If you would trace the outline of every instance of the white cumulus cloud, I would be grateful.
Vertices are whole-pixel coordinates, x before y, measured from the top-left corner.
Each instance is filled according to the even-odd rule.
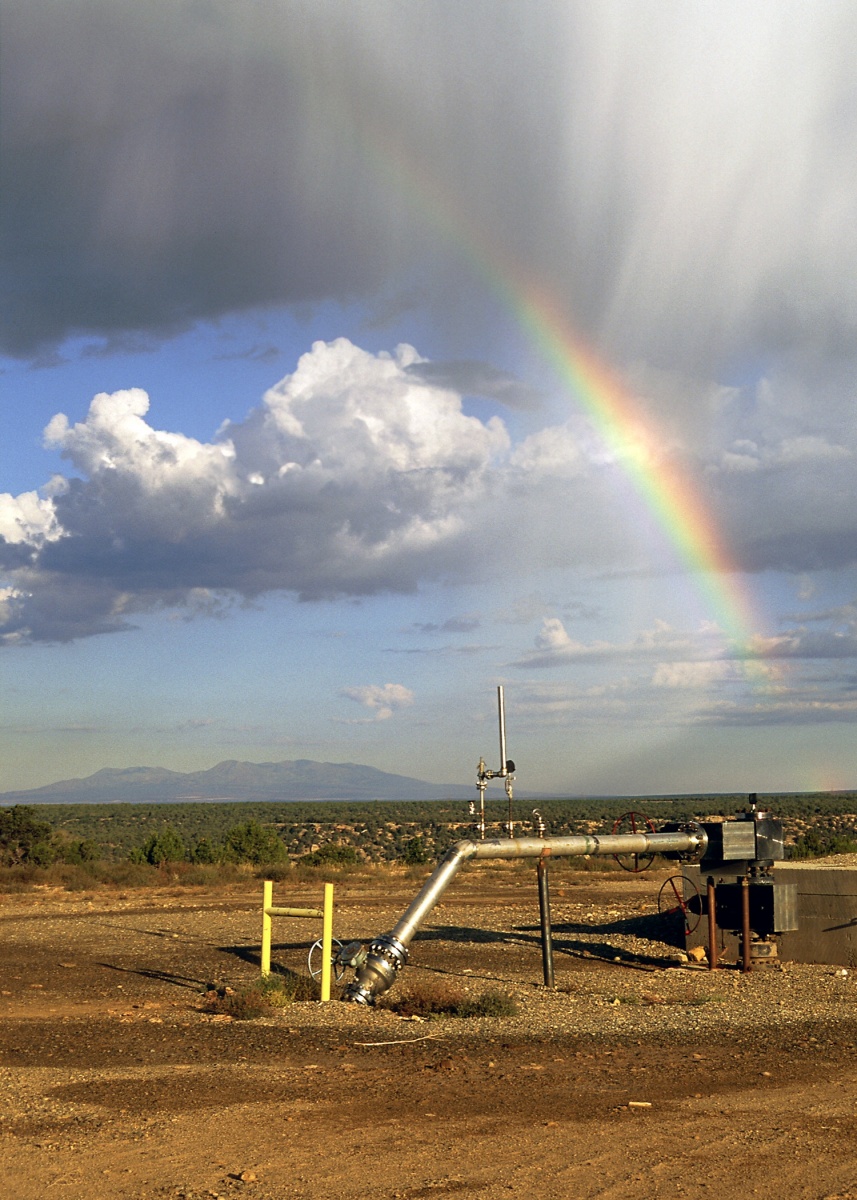
[[[390,719],[397,710],[411,706],[414,702],[414,692],[400,684],[388,683],[383,685],[367,685],[342,689],[341,695],[358,703],[374,712],[374,719],[378,721]]]

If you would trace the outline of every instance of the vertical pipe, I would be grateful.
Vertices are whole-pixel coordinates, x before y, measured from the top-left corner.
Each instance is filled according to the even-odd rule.
[[[501,777],[505,777],[507,773],[506,766],[506,740],[505,719],[504,688],[500,684],[497,689],[498,697],[499,734],[500,742],[500,769],[499,773]]]
[[[262,927],[261,960],[261,974],[264,979],[270,974],[272,921],[269,910],[272,906],[273,892],[273,881],[267,880],[263,884]]]
[[[543,858],[538,859],[537,870],[542,948],[543,972],[544,983],[547,988],[554,988],[554,972],[548,870],[547,861]]]
[[[325,882],[324,887],[323,913],[322,954],[321,989],[321,1001],[326,1002],[330,1000],[331,988],[332,960],[333,893],[334,884]]]
[[[709,970],[715,970],[718,966],[718,954],[716,933],[717,929],[716,920],[716,891],[713,877],[708,877],[707,882],[708,943],[708,952]]]
[[[742,952],[742,973],[750,973],[752,969],[752,963],[750,954],[751,946],[750,911],[750,901],[749,880],[745,877],[741,882]]]

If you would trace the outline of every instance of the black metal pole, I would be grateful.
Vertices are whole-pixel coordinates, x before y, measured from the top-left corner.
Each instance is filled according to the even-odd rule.
[[[554,973],[548,870],[547,860],[540,858],[537,865],[543,968],[544,983],[546,987],[554,988]]]
[[[752,972],[751,945],[750,904],[750,888],[748,879],[746,877],[741,880],[741,905],[742,927],[741,939],[742,959],[742,972],[747,973]]]
[[[718,958],[716,912],[716,887],[713,877],[708,877],[707,882],[708,949],[709,970],[714,970],[718,968]]]

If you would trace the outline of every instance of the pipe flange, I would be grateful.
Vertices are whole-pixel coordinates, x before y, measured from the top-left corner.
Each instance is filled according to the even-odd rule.
[[[391,987],[399,970],[408,962],[408,948],[397,938],[391,934],[385,934],[373,940],[370,944],[365,960],[357,970],[354,980],[344,989],[343,1000],[362,1004],[368,1006],[374,1006],[378,996]]]
[[[702,825],[693,820],[685,822],[673,822],[667,823],[661,827],[660,832],[666,833],[673,832],[681,832],[698,838],[696,845],[685,851],[668,851],[663,853],[662,857],[683,863],[695,864],[700,862],[708,846],[708,837]]]

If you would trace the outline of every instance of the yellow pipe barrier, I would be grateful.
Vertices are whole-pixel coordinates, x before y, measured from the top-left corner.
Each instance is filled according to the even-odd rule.
[[[270,975],[271,961],[272,918],[282,916],[309,919],[322,919],[322,951],[321,1002],[330,1001],[332,965],[333,883],[324,883],[323,909],[317,909],[273,906],[273,881],[265,880],[263,884],[261,965],[261,974],[263,978]]]

